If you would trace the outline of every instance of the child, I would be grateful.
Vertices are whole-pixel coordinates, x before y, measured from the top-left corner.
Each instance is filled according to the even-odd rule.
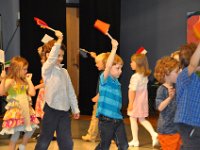
[[[167,56],[158,60],[156,64],[155,69],[154,75],[158,82],[162,83],[162,85],[157,89],[156,102],[156,107],[160,113],[157,127],[159,135],[158,136],[159,142],[163,150],[180,150],[181,140],[180,136],[177,132],[176,127],[174,123],[174,119],[176,108],[175,94],[175,90],[173,86],[176,82],[177,77],[179,72],[179,62],[175,59],[171,57]]]
[[[91,101],[95,102],[94,106],[93,107],[92,117],[90,123],[89,130],[88,128],[88,133],[84,136],[82,136],[82,139],[86,141],[95,141],[98,135],[98,118],[96,117],[97,103],[99,95],[98,92],[99,92],[97,88],[97,95],[91,99],[93,100]],[[96,66],[99,71],[103,71],[105,68],[104,57],[105,59],[105,53],[102,53],[96,56],[96,53],[92,52],[90,52],[91,58],[92,56],[95,60]],[[99,87],[99,84],[98,85]]]
[[[198,73],[199,71],[200,73],[200,43],[199,43],[195,51],[193,52],[193,48],[188,44],[187,44],[183,47],[180,50],[180,58],[181,66],[183,66],[183,68],[182,72],[178,75],[176,87],[176,91],[177,97],[176,95],[177,108],[175,116],[175,123],[177,123],[178,131],[180,133],[183,144],[182,143],[181,149],[185,149],[198,150],[200,149],[200,89],[200,77]],[[190,55],[192,53],[194,54]]]
[[[28,141],[32,135],[36,127],[38,127],[37,124],[39,123],[35,115],[33,110],[30,106],[30,100],[31,100],[30,96],[34,96],[35,95],[35,91],[34,86],[31,80],[32,76],[32,74],[27,74],[28,64],[27,60],[26,59],[19,56],[12,58],[9,70],[7,77],[5,75],[5,71],[3,71],[1,75],[2,79],[0,87],[0,94],[4,96],[7,92],[7,99],[8,103],[6,106],[7,111],[6,112],[3,119],[4,120],[3,122],[1,134],[12,134],[9,145],[9,149],[11,150],[15,150],[16,146],[16,143],[20,135],[20,131],[24,131],[25,132],[22,143],[19,147],[20,150],[25,150],[25,147]]]
[[[148,78],[146,78],[150,75],[151,71],[149,70],[148,63],[147,59],[145,54],[133,54],[131,57],[131,68],[136,71],[136,73],[132,75],[129,86],[129,90],[128,95],[129,99],[128,110],[128,114],[130,117],[131,128],[133,139],[130,143],[129,141],[129,146],[139,146],[138,133],[138,127],[137,120],[146,128],[151,135],[152,139],[152,146],[154,146],[158,143],[157,139],[157,135],[149,121],[146,120],[145,117],[148,117],[148,93],[147,88]]]
[[[107,60],[106,65],[104,72],[100,75],[99,90],[99,96],[97,108],[97,113],[96,115],[99,119],[99,124],[100,142],[98,146],[97,145],[96,150],[109,150],[112,138],[113,140],[114,138],[119,150],[120,149],[123,150],[127,150],[128,146],[128,144],[122,115],[120,111],[122,106],[122,101],[121,86],[118,80],[122,72],[123,61],[122,60],[116,53],[118,42],[114,39],[111,41],[112,45],[112,49]]]
[[[71,108],[75,119],[79,119],[79,110],[77,100],[70,78],[68,73],[66,69],[62,68],[61,62],[63,61],[65,47],[62,45],[63,35],[60,31],[56,30],[55,33],[58,39],[54,44],[49,53],[47,50],[46,55],[47,59],[45,63],[43,64],[42,69],[42,75],[44,83],[45,91],[45,98],[44,115],[42,123],[42,128],[41,133],[36,145],[35,150],[47,150],[50,143],[53,137],[54,131],[56,131],[57,135],[57,140],[59,149],[64,150],[73,150],[73,143],[71,135],[71,126],[69,109]]]

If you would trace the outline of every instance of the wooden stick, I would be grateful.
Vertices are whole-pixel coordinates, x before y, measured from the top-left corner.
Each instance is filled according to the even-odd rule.
[[[112,41],[113,37],[108,33],[107,34],[107,35]]]
[[[46,28],[55,32],[56,30],[50,27]]]

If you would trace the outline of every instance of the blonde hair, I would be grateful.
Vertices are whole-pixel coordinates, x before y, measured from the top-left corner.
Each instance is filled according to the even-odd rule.
[[[162,58],[157,61],[156,64],[154,71],[154,77],[159,81],[157,82],[164,83],[165,81],[165,76],[170,74],[173,70],[177,68],[178,69],[180,65],[179,66],[179,62],[175,59],[169,56],[166,56]]]
[[[140,74],[143,74],[145,76],[149,76],[151,73],[151,69],[150,71],[149,66],[147,58],[145,54],[133,54],[131,57],[131,61],[134,61],[136,64],[136,72]]]
[[[105,59],[105,54],[107,53],[102,53],[98,54],[95,58],[95,62],[103,61],[104,57]]]
[[[25,82],[26,82],[24,78],[22,78],[21,73],[21,72],[24,67],[29,65],[27,60],[25,58],[18,56],[14,57],[11,59],[11,61],[10,66],[8,72],[7,78],[10,78],[16,80],[16,79],[20,79]]]

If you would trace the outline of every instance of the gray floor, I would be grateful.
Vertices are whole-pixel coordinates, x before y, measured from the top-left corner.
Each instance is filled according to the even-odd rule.
[[[96,142],[86,142],[82,140],[81,141],[81,136],[86,134],[90,121],[90,116],[80,116],[82,117],[78,120],[72,120],[72,134],[74,142],[74,150],[93,150],[98,143],[98,141]],[[151,145],[151,139],[150,135],[143,127],[139,125],[139,135],[140,147],[130,147],[129,150],[148,150],[152,149],[157,150],[159,149],[159,147],[153,148]],[[0,150],[7,150],[7,146],[9,141],[9,136],[0,136]],[[125,121],[125,124],[128,141],[129,139],[129,142],[132,138],[131,132],[130,125],[128,118],[127,118],[123,121]],[[36,142],[36,141],[33,137],[29,142],[27,146],[27,150],[33,150],[35,146]],[[52,141],[50,146],[48,150],[58,150],[57,143],[56,141]],[[156,119],[155,117],[149,119],[152,124],[154,127],[155,129]],[[112,144],[110,150],[117,150],[117,148],[115,144]],[[40,131],[38,130],[34,133],[36,134]]]

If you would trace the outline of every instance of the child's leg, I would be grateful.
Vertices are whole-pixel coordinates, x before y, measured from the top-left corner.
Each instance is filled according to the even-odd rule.
[[[138,133],[138,127],[137,118],[130,117],[130,122],[131,128],[133,139],[130,143],[129,141],[129,146],[139,146]]]
[[[96,146],[95,150],[109,150],[110,144],[111,144],[111,140],[114,138],[114,134],[115,130],[114,122],[113,120],[108,118],[107,120],[105,117],[100,116],[99,119],[99,126],[100,142],[98,146],[97,144],[97,148]]]
[[[92,117],[90,123],[90,124],[87,135],[86,136],[82,136],[83,141],[84,140],[88,140],[90,141],[93,140],[91,141],[95,140],[98,134],[98,118],[96,117],[97,103],[95,103],[93,107]]]
[[[118,123],[118,120],[116,124],[115,122],[116,126],[114,136],[114,138],[119,150],[127,150],[128,148],[128,143],[125,129],[124,125],[123,120],[120,120]]]
[[[146,118],[139,118],[139,123],[140,121],[141,125],[143,125],[147,131],[151,134],[152,140],[152,146],[154,146],[158,144],[158,141],[157,137],[158,135],[153,128],[150,122],[145,119]]]
[[[45,114],[44,112],[44,117],[42,121],[42,126],[39,138],[38,137],[37,143],[35,149],[38,150],[44,150],[48,149],[48,147],[53,137],[54,131],[55,131],[58,124],[59,115],[58,111],[55,110],[51,108],[46,104],[44,108]]]
[[[20,134],[19,130],[18,132],[16,132],[11,136],[9,144],[9,150],[15,150],[17,141],[19,138]]]
[[[35,130],[34,128],[32,131],[26,131],[23,137],[22,144],[21,145],[23,145],[25,147],[27,145],[28,141],[31,137],[33,134]],[[21,147],[22,147],[23,146],[21,146]]]
[[[27,100],[21,100],[20,102],[20,106],[22,110],[22,115],[24,118],[25,130],[28,131],[32,131],[30,120],[29,104],[29,101]]]
[[[57,116],[59,119],[59,120],[56,131],[57,136],[57,140],[58,144],[60,150],[72,150],[73,148],[73,144],[71,132],[71,122],[69,114],[69,112],[63,112],[63,111]]]

